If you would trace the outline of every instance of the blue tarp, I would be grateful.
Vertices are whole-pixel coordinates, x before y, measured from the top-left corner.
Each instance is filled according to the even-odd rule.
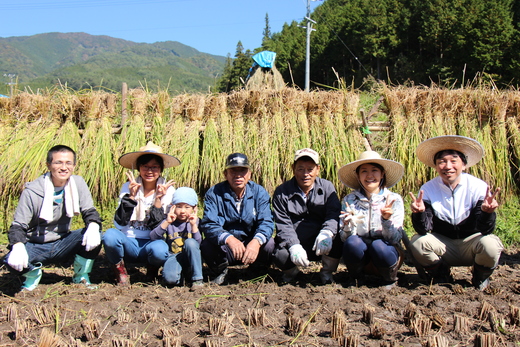
[[[264,68],[272,68],[276,57],[276,53],[271,51],[262,51],[252,56],[252,58],[255,62],[257,64],[261,67]]]
[[[9,96],[1,94],[0,93],[0,97],[3,97],[8,98]]]

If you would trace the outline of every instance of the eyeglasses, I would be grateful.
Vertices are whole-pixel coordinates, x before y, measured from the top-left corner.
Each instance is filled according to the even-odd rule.
[[[146,172],[149,171],[158,171],[162,168],[159,166],[142,166],[139,168]]]
[[[52,162],[51,165],[58,167],[62,167],[64,165],[67,167],[73,167],[75,164],[72,162],[68,161],[66,162],[59,161],[55,162]]]

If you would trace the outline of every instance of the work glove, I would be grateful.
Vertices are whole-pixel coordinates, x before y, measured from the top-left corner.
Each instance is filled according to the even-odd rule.
[[[99,246],[101,241],[100,232],[100,227],[98,223],[93,222],[88,225],[88,226],[83,236],[82,245],[83,246],[85,246],[85,250],[88,252],[94,249]]]
[[[367,232],[367,229],[365,225],[365,215],[361,214],[362,213],[355,214],[353,210],[349,209],[346,213],[340,215],[340,218],[342,218],[343,226],[343,231],[348,232],[352,235],[364,236]],[[343,237],[347,238],[349,233],[340,234],[341,238],[344,242]]]
[[[290,257],[292,262],[297,266],[302,266],[306,267],[310,265],[307,254],[305,250],[301,245],[302,244],[295,244],[289,248]]]
[[[21,272],[23,269],[28,267],[28,263],[29,257],[26,249],[25,244],[20,242],[13,245],[7,261],[9,266],[15,270]]]
[[[323,229],[323,231],[322,229],[317,237],[316,237],[314,245],[312,249],[316,254],[317,256],[324,255],[328,255],[332,247],[333,239],[334,235],[331,231]]]

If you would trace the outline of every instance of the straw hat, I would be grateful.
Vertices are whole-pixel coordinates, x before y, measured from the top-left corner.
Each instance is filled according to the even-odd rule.
[[[127,153],[123,155],[119,158],[119,164],[126,168],[131,169],[137,169],[136,164],[137,158],[145,154],[153,154],[163,158],[164,168],[174,167],[180,165],[180,160],[172,156],[162,153],[162,148],[149,141],[146,145],[140,148],[139,151]]]
[[[472,166],[479,162],[484,155],[484,150],[481,144],[472,138],[456,135],[446,135],[442,136],[434,137],[424,141],[417,146],[416,153],[419,160],[430,167],[435,168],[434,156],[437,153],[444,150],[455,150],[462,153],[466,156],[467,162],[466,167]]]
[[[338,174],[341,181],[348,187],[355,189],[359,189],[361,186],[357,175],[356,170],[360,165],[368,163],[375,163],[380,165],[384,168],[386,180],[386,187],[391,187],[397,183],[402,177],[404,173],[404,166],[395,161],[381,158],[381,157],[376,151],[365,151],[360,154],[358,160],[357,160],[345,165],[339,169]]]

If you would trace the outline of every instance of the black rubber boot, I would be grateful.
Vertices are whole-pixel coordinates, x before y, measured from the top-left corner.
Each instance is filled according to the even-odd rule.
[[[441,259],[441,260],[436,263],[424,268],[428,274],[431,280],[435,283],[453,283],[454,280],[451,274],[451,267]]]
[[[472,283],[475,288],[481,291],[483,291],[489,286],[490,282],[490,277],[492,274],[495,268],[488,268],[481,265],[475,264],[473,266],[473,271]]]
[[[398,279],[399,261],[390,267],[383,267],[385,268],[379,267],[377,269],[382,278],[383,276],[384,284],[385,288],[390,289],[396,286]]]
[[[216,266],[213,270],[217,276],[212,280],[212,283],[214,283],[218,285],[222,285],[225,281],[228,273],[228,267],[229,265],[227,261],[223,263]]]

